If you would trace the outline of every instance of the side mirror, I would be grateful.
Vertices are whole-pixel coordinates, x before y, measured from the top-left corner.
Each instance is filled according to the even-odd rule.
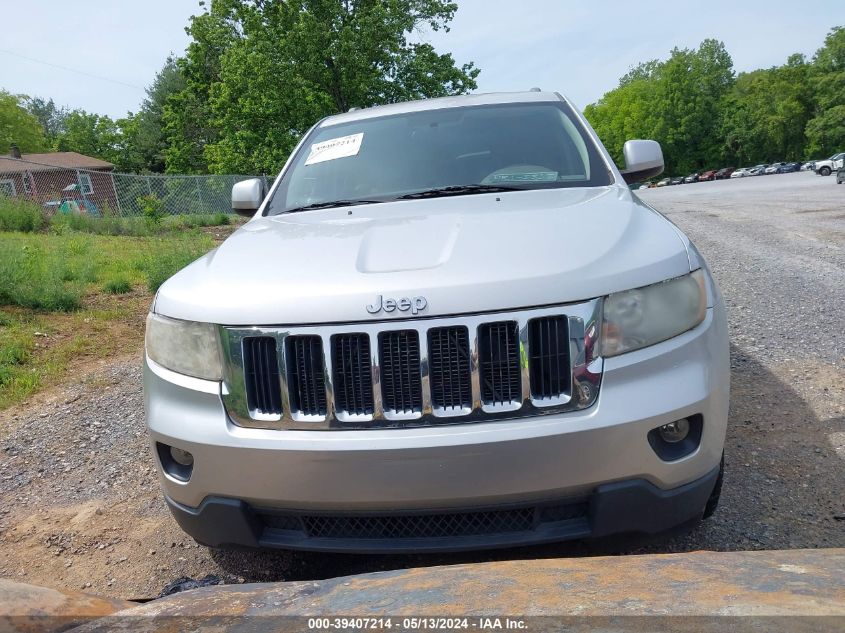
[[[257,178],[247,180],[235,183],[232,189],[232,209],[241,216],[252,217],[261,204],[264,198],[264,188],[263,181]]]
[[[664,169],[664,161],[661,146],[654,140],[629,140],[624,144],[623,151],[626,167],[621,173],[626,183],[632,183],[656,176],[662,173]]]

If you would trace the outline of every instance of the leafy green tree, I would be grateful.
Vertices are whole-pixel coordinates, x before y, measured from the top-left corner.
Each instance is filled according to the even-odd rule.
[[[121,131],[123,152],[119,162],[119,168],[135,172],[149,172],[160,173],[165,170],[165,153],[167,149],[167,139],[163,120],[165,106],[169,98],[185,89],[186,83],[175,58],[169,57],[147,91],[147,95],[136,114],[129,113],[127,117],[120,119],[116,122]]]
[[[723,44],[715,40],[704,40],[696,50],[674,48],[666,61],[654,60],[638,65],[621,78],[619,86],[585,109],[586,115],[616,160],[621,163],[621,150],[625,140],[633,138],[653,138],[661,143],[669,172],[681,174],[704,168],[713,163],[721,150],[718,131],[722,126],[724,106],[734,80],[732,61]]]
[[[0,90],[0,154],[7,154],[12,144],[17,145],[21,152],[38,152],[45,151],[48,146],[43,129],[38,119],[25,109],[22,105],[22,98]]]
[[[805,157],[805,127],[812,114],[813,104],[812,91],[809,81],[809,65],[801,54],[789,56],[786,65],[739,74],[725,106],[725,118],[722,132],[726,159],[741,165],[784,160],[799,160]]]
[[[409,35],[420,28],[447,29],[458,5],[444,0],[213,0],[207,12],[193,18],[188,30],[193,40],[180,64],[187,86],[167,102],[164,119],[170,142],[166,157],[168,171],[276,172],[303,133],[322,117],[350,109],[404,100],[464,93],[475,88],[479,71],[470,63],[458,67],[450,54],[439,54],[429,45],[408,42]]]
[[[823,45],[816,53],[813,59],[810,76],[815,98],[815,106],[814,117],[807,123],[806,132],[809,154],[814,157],[827,156],[845,149],[845,27],[834,27],[827,36]]]
[[[119,127],[110,117],[88,113],[83,110],[74,110],[67,115],[64,122],[64,129],[56,139],[55,146],[56,151],[72,151],[115,163],[120,160],[122,136]]]
[[[24,105],[26,110],[38,119],[44,131],[46,137],[49,143],[53,144],[59,135],[64,129],[64,121],[68,113],[67,108],[57,106],[52,98],[46,100],[40,97],[26,97]]]

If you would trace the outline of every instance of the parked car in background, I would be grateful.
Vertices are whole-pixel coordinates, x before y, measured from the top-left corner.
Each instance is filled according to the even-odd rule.
[[[657,187],[662,187],[666,186],[670,184],[671,180],[670,178],[664,178],[657,182]]]
[[[815,161],[809,161],[802,164],[800,170],[802,171],[814,171],[815,169]]]
[[[795,162],[791,162],[783,165],[781,168],[779,173],[791,173],[800,171],[801,167],[801,163]]]
[[[717,180],[730,178],[735,170],[735,167],[726,167],[720,169],[716,172],[715,179]]]
[[[730,178],[740,178],[744,177],[749,176],[749,168],[738,168],[731,173]]]
[[[684,177],[680,176],[682,177],[676,177],[672,179],[671,178],[670,185],[679,185],[684,184]]]
[[[764,171],[768,166],[767,164],[761,164],[753,167],[748,170],[748,175],[752,176],[763,175]]]
[[[818,175],[827,176],[843,166],[843,162],[845,162],[845,151],[834,155],[825,160],[815,161],[815,165],[814,170]]]
[[[781,162],[776,162],[771,164],[765,168],[763,173],[767,175],[775,174],[780,173],[781,168],[787,163]]]
[[[716,175],[716,171],[713,170],[709,170],[702,173],[699,177],[699,181],[711,181],[715,180]]]
[[[845,180],[845,167],[841,167],[837,172],[837,184],[842,184]]]
[[[699,181],[699,174],[697,173],[693,173],[695,174],[691,174],[684,178],[684,182],[687,183],[694,183]]]

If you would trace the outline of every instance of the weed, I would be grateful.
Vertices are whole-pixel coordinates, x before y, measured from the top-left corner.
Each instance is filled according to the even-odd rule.
[[[132,284],[126,277],[115,277],[107,280],[103,286],[104,293],[113,294],[124,294],[130,292],[132,289]]]
[[[33,203],[15,198],[8,198],[4,196],[0,196],[0,231],[36,232],[42,229],[46,223],[44,215],[39,207]]]

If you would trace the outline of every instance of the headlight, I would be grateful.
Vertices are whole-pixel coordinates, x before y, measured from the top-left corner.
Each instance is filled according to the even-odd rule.
[[[156,363],[174,372],[208,380],[222,380],[222,368],[216,327],[212,324],[191,322],[171,319],[151,313],[147,316],[145,341],[147,356]]]
[[[602,341],[602,356],[608,357],[650,346],[678,335],[694,327],[703,321],[706,312],[707,296],[703,271],[698,270],[688,275],[638,289],[616,293],[607,297],[604,302]]]

